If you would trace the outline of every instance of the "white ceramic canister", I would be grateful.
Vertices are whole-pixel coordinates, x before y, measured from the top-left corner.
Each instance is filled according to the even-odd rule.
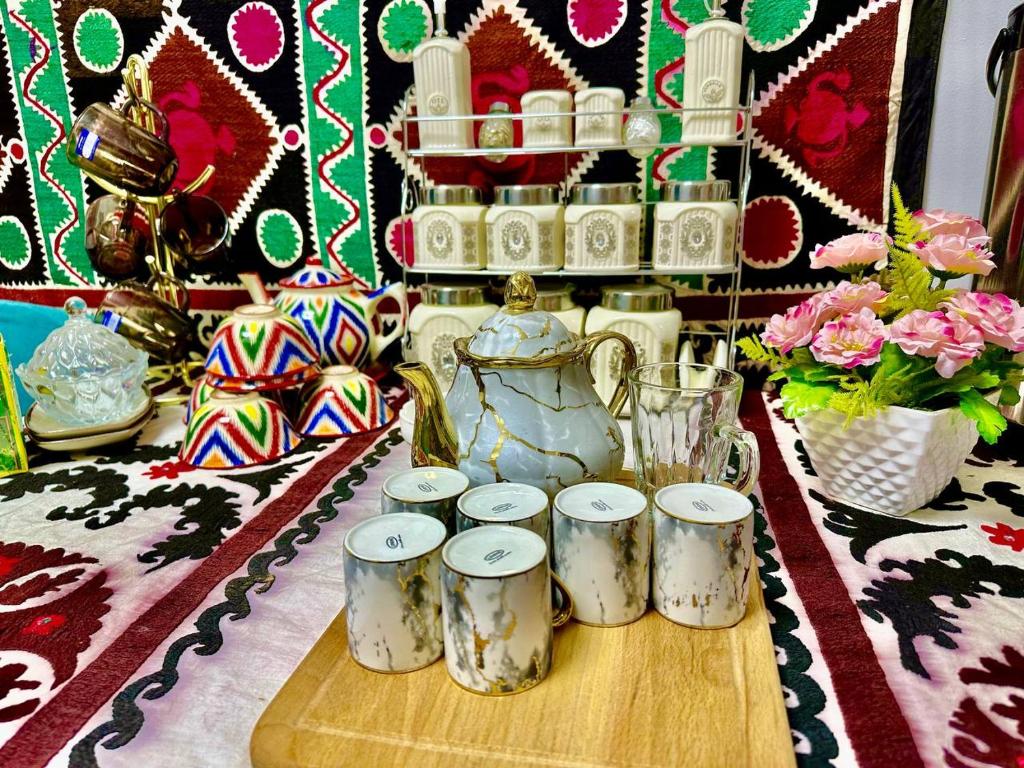
[[[570,332],[582,336],[584,332],[584,325],[586,314],[585,308],[577,305],[572,296],[574,286],[568,283],[558,286],[552,286],[538,285],[536,299],[534,305],[535,309],[548,312],[562,322]]]
[[[638,269],[640,256],[640,225],[643,215],[637,185],[628,183],[575,184],[570,191],[570,201],[565,210],[565,270],[591,273]]]
[[[735,264],[735,242],[737,215],[737,205],[730,200],[731,182],[724,180],[691,182],[667,182],[662,185],[661,200],[654,205],[654,239],[652,265],[655,270],[669,272],[676,270],[711,269],[722,269]]]
[[[415,266],[420,267],[434,267],[456,270],[479,270],[486,265],[484,238],[486,207],[481,204],[481,193],[479,188],[467,185],[438,185],[424,189],[422,204],[416,207],[412,214],[415,254]]]
[[[441,549],[447,534],[444,524],[434,518],[414,513],[396,513],[371,518],[353,527],[344,539],[345,606],[349,652],[354,661],[371,670],[382,672],[406,672],[426,666],[443,655],[440,582]]]
[[[427,283],[421,286],[422,301],[413,308],[409,320],[409,343],[406,349],[406,360],[411,362],[420,361],[426,363],[437,380],[442,392],[447,392],[453,380],[458,365],[453,346],[455,339],[473,335],[479,326],[498,309],[497,305],[485,301],[485,287],[481,285],[463,285]]]
[[[564,209],[559,199],[558,185],[529,185],[499,186],[495,188],[495,201],[486,214],[487,231],[486,236],[487,263],[488,269],[533,272],[557,270],[562,267],[564,260]]]
[[[711,18],[690,27],[686,33],[686,75],[683,88],[683,118],[682,139],[689,144],[704,145],[734,141],[737,135],[737,112],[730,107],[738,107],[744,34],[742,25],[724,18],[720,0],[715,0]]]
[[[573,146],[572,121],[572,96],[567,90],[537,90],[527,92],[520,98],[521,112],[525,114],[547,113],[539,117],[523,119],[523,147]],[[553,116],[549,113],[565,113],[561,116]]]
[[[754,514],[752,504],[748,497],[722,486],[697,483],[681,483],[662,488],[654,496],[653,603],[656,610],[671,621],[691,627],[712,629],[732,626],[742,619],[746,611],[751,578],[757,578],[753,555]]]
[[[607,330],[619,332],[631,339],[635,347],[638,366],[650,363],[675,361],[682,322],[681,312],[673,307],[673,291],[667,287],[652,283],[647,284],[617,285],[602,287],[601,303],[588,311],[585,328],[587,334]],[[594,352],[591,362],[591,371],[595,380],[595,387],[604,402],[609,403],[622,373],[623,356],[617,347],[601,346]]]
[[[472,116],[470,52],[467,45],[448,36],[444,26],[444,3],[439,3],[435,36],[420,43],[413,51],[413,69],[418,116],[436,118],[447,115]],[[417,122],[420,148],[473,149],[473,120],[430,120]]]
[[[533,531],[547,542],[549,538],[550,520],[549,498],[545,492],[535,487],[521,483],[503,482],[478,486],[461,495],[456,506],[456,528],[459,532],[484,525],[509,525]]]
[[[601,626],[619,626],[639,619],[646,610],[649,590],[650,518],[646,497],[637,490],[615,483],[592,482],[575,485],[563,490],[555,497],[552,514],[554,569],[574,598],[573,618],[583,623]]]
[[[612,146],[619,145],[621,141],[622,113],[625,103],[624,93],[621,89],[608,87],[598,87],[579,90],[575,95],[575,146]]]

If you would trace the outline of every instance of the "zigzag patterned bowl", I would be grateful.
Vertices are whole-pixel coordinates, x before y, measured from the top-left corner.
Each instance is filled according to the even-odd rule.
[[[188,422],[179,455],[182,460],[196,467],[222,469],[245,467],[273,460],[289,453],[298,445],[300,438],[287,419],[281,406],[255,393],[236,395],[223,392],[214,392],[208,401],[198,408]]]
[[[297,374],[316,365],[320,356],[306,333],[273,305],[252,304],[239,307],[219,326],[212,339],[206,362],[206,372],[213,377],[252,382],[266,381]]]
[[[394,416],[375,381],[351,366],[329,366],[323,370],[319,378],[309,384],[303,391],[301,412],[297,425],[300,432],[306,436],[324,438],[342,437],[376,430],[388,424]]]
[[[271,392],[298,387],[317,377],[319,370],[316,366],[311,366],[288,375],[256,380],[241,378],[220,377],[207,375],[206,379],[208,384],[213,388],[231,393],[242,394],[250,392]]]
[[[196,380],[188,400],[185,405],[185,411],[183,419],[184,423],[188,423],[192,416],[199,407],[207,402],[213,394],[218,390],[211,384],[208,375],[204,374]]]

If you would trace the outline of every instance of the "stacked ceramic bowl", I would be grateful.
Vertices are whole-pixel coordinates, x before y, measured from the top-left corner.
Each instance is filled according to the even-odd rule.
[[[392,413],[375,381],[351,366],[330,366],[320,371],[318,352],[303,328],[272,305],[254,304],[240,307],[215,331],[206,361],[206,374],[197,381],[186,407],[186,432],[180,453],[181,459],[195,466],[221,469],[248,466],[273,460],[293,451],[302,437],[338,438],[377,430],[392,421]]]

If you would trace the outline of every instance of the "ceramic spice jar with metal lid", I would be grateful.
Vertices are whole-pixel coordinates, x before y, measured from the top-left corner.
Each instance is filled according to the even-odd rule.
[[[681,270],[722,270],[735,264],[735,240],[737,217],[737,205],[730,200],[730,181],[710,180],[693,182],[665,182],[661,190],[661,200],[655,204],[652,265],[655,270],[670,272]]]
[[[562,267],[564,259],[564,209],[559,198],[558,185],[529,185],[497,186],[494,192],[495,200],[485,216],[488,269],[533,272],[556,270]]]
[[[593,272],[619,271],[639,268],[640,250],[640,223],[643,215],[637,185],[628,183],[600,183],[596,184],[577,184],[572,187],[565,213],[565,270],[570,271]]]
[[[423,361],[435,376],[443,392],[448,391],[458,365],[452,344],[456,338],[471,336],[481,324],[499,308],[485,300],[485,287],[481,285],[464,285],[428,283],[421,286],[421,302],[414,307],[409,317],[409,338],[405,353],[406,361]]]
[[[587,334],[606,330],[621,333],[632,340],[636,351],[637,365],[675,360],[682,321],[681,312],[673,307],[673,292],[671,288],[652,283],[606,286],[602,288],[601,302],[587,313],[585,328]],[[622,372],[623,356],[613,347],[607,346],[596,350],[590,363],[598,393],[605,402],[610,401]]]
[[[540,310],[545,311],[551,314],[562,322],[570,332],[582,336],[584,332],[585,308],[577,305],[572,297],[573,285],[566,283],[558,286],[546,286],[542,284],[537,286],[537,294],[534,308]]]
[[[485,267],[485,252],[484,247],[485,227],[484,220],[487,208],[481,203],[481,193],[478,187],[466,185],[439,185],[425,188],[423,202],[412,213],[416,267],[433,267],[457,270],[476,270]]]

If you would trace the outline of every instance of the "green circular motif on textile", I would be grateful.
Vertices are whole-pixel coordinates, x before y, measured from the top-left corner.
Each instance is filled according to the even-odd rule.
[[[753,50],[760,52],[775,51],[789,44],[805,30],[815,15],[818,0],[744,0],[741,14],[744,26],[746,39]]]
[[[91,8],[80,15],[74,27],[73,40],[76,53],[81,62],[89,69],[98,73],[109,73],[118,67],[124,52],[124,37],[119,23],[110,11],[102,8]]]
[[[303,235],[299,224],[291,214],[281,209],[266,209],[258,215],[256,223],[257,242],[265,258],[273,265],[279,267],[289,267],[301,257],[303,242]]]
[[[19,270],[27,266],[31,257],[31,250],[28,232],[20,221],[12,216],[0,216],[0,263],[12,270]]]
[[[397,62],[407,62],[412,60],[413,51],[418,44],[433,33],[432,13],[423,0],[392,0],[385,6],[378,19],[377,31],[379,40],[389,58]]]

